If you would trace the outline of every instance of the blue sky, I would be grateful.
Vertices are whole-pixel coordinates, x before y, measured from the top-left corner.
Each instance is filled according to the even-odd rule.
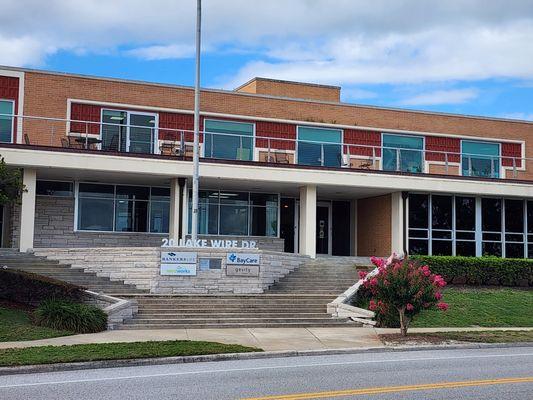
[[[202,64],[202,85],[206,87],[231,89],[255,76],[330,84],[342,86],[342,100],[355,103],[533,120],[533,2],[529,0],[453,0],[443,1],[399,0],[392,1],[328,0],[255,1],[247,0],[203,0],[204,30]],[[192,85],[194,78],[194,40],[195,0],[155,0],[149,1],[51,0],[46,2],[29,0],[2,0],[4,12],[0,16],[0,64],[157,82]]]

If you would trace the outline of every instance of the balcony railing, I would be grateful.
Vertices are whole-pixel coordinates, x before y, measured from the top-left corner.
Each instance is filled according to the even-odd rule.
[[[207,132],[200,132],[201,157],[229,160],[262,162],[269,164],[291,164],[322,167],[330,167],[426,174],[437,174],[489,178],[514,178],[529,179],[525,168],[533,159],[508,156],[495,156],[431,150],[368,145],[356,143],[338,143],[282,138],[279,133],[251,136],[242,134]],[[0,114],[1,121],[11,120],[11,136],[20,144],[117,153],[152,154],[179,157],[192,157],[193,131],[159,127],[85,121],[70,119]]]

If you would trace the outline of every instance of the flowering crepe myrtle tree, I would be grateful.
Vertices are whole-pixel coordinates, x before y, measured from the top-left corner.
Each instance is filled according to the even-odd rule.
[[[369,309],[379,314],[384,315],[395,309],[399,315],[401,334],[406,337],[410,323],[414,317],[424,309],[437,308],[443,311],[448,310],[448,304],[441,301],[442,297],[441,289],[447,284],[441,276],[432,273],[427,265],[421,265],[407,258],[402,259],[394,255],[385,260],[372,256],[371,261],[378,269],[371,273],[360,272],[360,278],[364,280],[363,285],[371,294]]]

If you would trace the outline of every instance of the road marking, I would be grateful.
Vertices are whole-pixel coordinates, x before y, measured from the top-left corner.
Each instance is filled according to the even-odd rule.
[[[484,380],[479,380],[426,384],[401,386],[379,387],[359,389],[344,390],[294,394],[290,395],[279,395],[260,397],[241,399],[244,400],[302,400],[326,398],[348,396],[378,394],[412,391],[428,390],[452,388],[497,385],[507,384],[526,383],[533,382],[533,377],[526,377],[524,378],[507,378]]]
[[[278,365],[255,367],[205,370],[168,373],[118,376],[95,378],[65,380],[59,381],[51,381],[24,383],[5,385],[0,385],[0,389],[48,385],[52,385],[93,382],[123,380],[164,377],[217,373],[240,372],[276,369],[288,369],[348,365],[394,363],[424,361],[439,361],[465,359],[499,358],[522,357],[528,357],[533,356],[533,353],[520,353],[516,354],[503,354],[481,355],[441,357],[430,357],[410,358],[379,360],[353,361],[324,363],[284,365]],[[84,369],[75,372],[85,373]],[[173,364],[176,366],[182,366],[186,364]],[[33,379],[38,375],[32,374]],[[142,369],[148,366],[141,366]]]

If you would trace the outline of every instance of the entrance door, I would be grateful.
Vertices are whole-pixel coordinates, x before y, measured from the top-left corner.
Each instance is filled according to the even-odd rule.
[[[295,246],[295,211],[296,206],[295,203],[295,199],[291,198],[281,198],[280,219],[280,238],[284,239],[284,251],[288,253],[294,253],[296,249]]]
[[[331,254],[331,204],[322,202],[317,203],[316,222],[316,254]]]

